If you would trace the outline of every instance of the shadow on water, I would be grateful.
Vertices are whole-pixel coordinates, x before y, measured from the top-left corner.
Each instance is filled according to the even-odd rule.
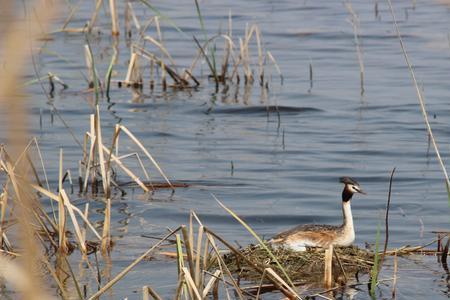
[[[272,106],[260,106],[238,107],[226,107],[228,108],[218,107],[212,109],[211,114],[220,114],[253,115],[264,115],[270,113],[277,113],[289,115],[296,115],[304,113],[322,112],[323,110],[315,108],[309,107],[302,107],[280,106],[276,106],[270,105]]]

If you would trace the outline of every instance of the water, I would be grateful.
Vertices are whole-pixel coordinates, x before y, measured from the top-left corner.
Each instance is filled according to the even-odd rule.
[[[103,99],[100,104],[104,134],[109,138],[118,120],[130,129],[152,153],[171,179],[193,183],[190,188],[178,189],[173,196],[163,190],[149,197],[137,189],[127,189],[127,195],[113,200],[113,232],[116,244],[112,256],[111,274],[116,274],[155,242],[140,235],[164,235],[167,227],[174,228],[187,222],[190,210],[195,210],[205,224],[227,239],[244,245],[255,240],[215,202],[211,193],[240,215],[262,236],[267,237],[300,223],[341,223],[339,176],[347,175],[356,178],[369,195],[355,197],[352,205],[356,230],[356,245],[375,242],[377,223],[383,222],[390,172],[396,166],[390,218],[390,247],[422,244],[434,239],[432,231],[448,229],[448,202],[442,173],[429,142],[415,92],[394,31],[387,3],[378,3],[379,14],[375,17],[374,2],[353,1],[353,8],[360,18],[360,32],[365,70],[365,93],[361,96],[358,61],[348,12],[340,1],[212,1],[200,3],[209,37],[227,27],[228,11],[232,14],[234,36],[243,36],[246,24],[258,24],[262,30],[264,47],[275,56],[284,76],[282,86],[274,68],[270,68],[272,79],[267,98],[256,83],[249,92],[241,85],[235,98],[235,86],[227,94],[215,93],[214,86],[204,78],[208,73],[206,63],[194,73],[202,79],[202,84],[197,90],[162,92],[159,86],[153,94],[144,86],[144,95],[137,96],[127,89],[113,88],[110,104]],[[425,96],[431,124],[445,162],[450,152],[448,140],[450,115],[448,105],[450,64],[448,39],[450,15],[447,6],[437,2],[419,1],[395,1],[395,7],[401,32]],[[55,33],[53,40],[46,43],[45,48],[60,56],[43,52],[37,61],[39,73],[54,72],[71,87],[63,91],[58,88],[52,102],[80,140],[89,126],[89,115],[92,111],[93,95],[84,91],[87,85],[80,73],[87,73],[83,56],[84,34]],[[66,166],[76,175],[81,151],[58,118],[51,122],[51,109],[38,84],[28,88],[32,96],[28,102],[32,116],[30,123],[32,134],[38,137],[47,162],[52,185],[56,189],[58,146],[64,146]],[[193,1],[151,2],[164,14],[170,17],[186,34],[181,34],[165,23],[162,29],[165,44],[180,67],[188,67],[197,50],[191,36],[203,37]],[[448,298],[448,286],[445,273],[433,258],[412,263],[406,259],[400,268],[398,298]],[[167,259],[158,259],[140,264],[108,294],[110,298],[139,299],[142,285],[150,284],[163,296],[172,295],[176,286],[175,263]],[[103,33],[90,38],[99,74],[105,74],[111,58],[114,41],[109,35],[108,17],[102,14],[99,20]],[[130,50],[122,37],[118,43],[119,56],[113,79],[124,79]],[[94,4],[84,2],[69,26],[81,28],[90,17]],[[139,3],[133,3],[140,20],[148,19],[152,14]],[[129,140],[122,139],[121,153],[136,151]],[[266,105],[280,105],[280,114],[266,111]],[[390,295],[390,286],[380,285],[382,296]],[[357,299],[366,299],[367,291],[363,289],[356,294]],[[313,66],[313,85],[311,89],[309,78],[309,64]],[[387,279],[392,273],[392,261],[383,274]],[[43,129],[39,128],[39,111],[43,110]],[[74,204],[83,205],[87,200],[79,198]],[[102,208],[102,204],[93,202],[92,207]],[[56,22],[61,25],[66,13]],[[133,160],[129,160],[131,166],[137,166]]]

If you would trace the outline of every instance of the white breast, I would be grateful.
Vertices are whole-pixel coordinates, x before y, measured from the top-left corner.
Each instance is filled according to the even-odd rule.
[[[336,240],[333,244],[337,246],[351,246],[355,239],[355,234],[353,226],[345,226],[342,233]]]

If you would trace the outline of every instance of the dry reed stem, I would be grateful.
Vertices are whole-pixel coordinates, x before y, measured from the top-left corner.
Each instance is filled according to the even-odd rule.
[[[396,293],[397,281],[398,263],[398,259],[397,252],[395,252],[394,257],[394,272],[393,277],[392,290],[391,294],[393,299],[396,299]]]
[[[158,16],[151,16],[148,21],[141,27],[140,32],[139,31],[140,36],[139,41],[138,39],[137,44],[140,44],[145,34],[153,23],[155,23],[155,27],[157,30],[158,38],[161,42],[163,40],[160,38],[159,25]],[[159,35],[158,33],[159,31]]]
[[[70,22],[77,11],[79,10],[80,6],[81,5],[71,6],[69,5],[70,12],[69,13],[69,14],[61,27],[61,31],[65,30],[65,29]]]
[[[243,300],[244,298],[238,283],[237,283],[233,277],[231,272],[228,268],[222,257],[222,252],[221,254],[215,242],[213,235],[208,232],[207,234],[206,234],[210,244],[216,255],[216,257],[219,263],[219,266],[221,266],[221,272],[224,277],[225,273],[226,273],[228,277],[229,277],[234,288],[240,300]],[[223,278],[224,283],[225,282],[225,278]]]
[[[126,174],[142,188],[145,192],[149,192],[149,190],[144,183],[140,180],[138,176],[137,176],[129,169],[113,154],[110,151],[106,146],[102,145],[101,146],[103,150],[106,154],[111,156],[111,160],[119,166]],[[89,133],[86,133],[91,137],[93,136]]]
[[[211,289],[219,278],[220,274],[221,276],[221,272],[220,270],[216,270],[212,275],[210,279],[203,290],[202,295],[203,299],[206,299],[208,294],[209,293]]]
[[[88,117],[90,117],[90,125],[91,143],[91,147],[93,147],[93,154],[91,158],[92,160],[92,168],[89,168],[89,174],[91,178],[91,190],[93,194],[97,192],[94,189],[94,185],[96,185],[97,181],[96,176],[97,172],[97,168],[96,159],[97,159],[96,152],[97,144],[98,146],[96,132],[95,120],[95,116],[96,115],[92,114]]]
[[[81,230],[77,220],[69,198],[64,189],[63,188],[60,192],[63,201],[62,201],[64,205],[67,209],[73,225],[75,230],[76,235],[80,248],[81,253],[86,256],[87,252],[87,251],[84,237]]]
[[[151,179],[147,171],[141,158],[140,157],[139,153],[135,152],[130,153],[126,154],[119,156],[118,157],[119,160],[123,160],[130,157],[135,157],[143,172],[145,177],[146,177],[146,180],[150,181]],[[117,157],[117,152],[116,155]]]
[[[63,253],[67,253],[68,251],[66,237],[65,233],[66,223],[66,217],[65,213],[64,200],[61,193],[63,189],[62,177],[63,177],[62,173],[63,165],[63,152],[62,148],[60,148],[59,171],[59,194],[58,217],[58,235],[59,249],[57,249]]]
[[[108,190],[106,194],[105,192],[105,198],[110,198],[111,194],[111,190],[110,183],[111,182],[116,186],[115,182],[111,179],[111,155],[115,149],[117,154],[118,152],[118,145],[120,132],[121,130],[118,124],[116,124],[114,130],[114,134],[112,138],[111,146],[110,150],[110,154],[108,157],[106,164],[106,173],[108,176]]]
[[[134,83],[136,78],[133,77],[133,73],[134,75],[135,73],[134,69],[137,67],[138,54],[133,52],[131,55],[130,61],[128,67],[127,74],[125,79],[125,83],[127,84],[131,84]]]
[[[193,244],[190,239],[190,237],[187,232],[186,226],[182,224],[181,229],[183,237],[184,244],[187,256],[188,266],[189,264],[189,270],[191,273],[191,277],[193,278],[195,277],[194,272],[195,272],[194,267],[194,261]]]
[[[188,296],[188,291],[190,294],[192,300],[193,297],[193,292],[190,288],[189,290],[187,284],[185,283],[184,276],[182,271],[182,267],[183,269],[185,265],[184,263],[184,259],[185,255],[183,254],[182,245],[180,234],[175,234],[176,243],[177,261],[178,274],[179,278],[183,278],[182,290],[180,290],[180,295],[183,294],[186,300]]]
[[[331,288],[332,284],[332,280],[333,276],[332,267],[333,247],[333,245],[330,245],[326,250],[325,248],[324,265],[324,285],[326,289],[327,289]]]
[[[176,300],[182,299],[181,298],[181,296],[183,292],[183,288],[185,285],[184,275],[183,277],[181,273],[178,278],[177,287],[175,290],[175,294],[173,299]],[[187,299],[187,297],[184,298]]]
[[[133,49],[140,52],[139,54],[143,57],[147,59],[151,62],[155,62],[161,67],[162,71],[166,71],[169,76],[174,80],[176,84],[184,86],[188,86],[190,84],[189,83],[170,67],[168,66],[160,59],[152,53],[148,51],[143,48],[136,45],[133,45]],[[163,77],[165,76],[160,76]]]
[[[280,77],[281,83],[283,83],[284,79],[283,75],[282,74],[281,70],[277,62],[273,56],[270,51],[268,51],[266,52],[268,59],[269,57],[269,59],[274,65]]]
[[[249,49],[246,49],[244,42],[242,38],[239,38],[240,54],[242,64],[243,68],[245,81],[246,83],[250,83],[251,77],[252,77],[251,72],[251,70],[249,66],[248,55],[248,54],[246,51]]]
[[[445,177],[446,185],[448,193],[450,193],[450,182],[446,168],[439,151],[438,146],[433,133],[431,126],[429,122],[424,99],[420,88],[417,81],[414,70],[410,62],[403,40],[401,36],[396,18],[391,1],[392,0],[388,0],[390,10],[393,20],[394,27],[398,37],[402,51],[412,79],[418,98],[421,110],[426,126],[429,137],[431,141],[441,168]]]
[[[99,110],[99,106],[97,104],[96,108],[96,112],[94,117],[95,135],[97,137],[96,142],[96,146],[98,153],[101,174],[104,194],[108,197],[109,193],[110,182],[109,181],[109,174],[106,169],[105,162],[104,154],[101,150],[103,144],[102,139],[101,122]]]
[[[114,36],[118,36],[120,32],[119,31],[119,22],[117,13],[116,9],[116,5],[115,0],[109,0],[109,4],[111,17],[112,27],[112,35]]]
[[[195,276],[195,282],[197,287],[199,288],[203,285],[202,276],[201,277],[202,271],[200,265],[201,263],[202,243],[204,228],[203,226],[199,226],[198,230],[197,239],[197,245],[196,252],[197,254],[195,258],[195,272],[194,270]]]
[[[360,69],[360,83],[361,95],[364,94],[364,66],[362,50],[361,44],[359,40],[359,29],[360,23],[358,15],[355,12],[350,2],[345,2],[345,5],[347,9],[351,16],[350,22],[352,26],[354,35],[354,41],[356,46],[356,50],[358,58],[358,61]]]
[[[131,2],[129,2],[127,3],[129,11],[129,12],[132,18],[134,24],[137,30],[139,31],[141,30],[141,26],[137,17],[134,10],[133,6]]]
[[[96,0],[96,5],[94,11],[88,24],[88,28],[87,28],[89,32],[91,32],[96,22],[103,0]],[[63,28],[64,30],[64,27]]]
[[[178,72],[176,68],[176,64],[175,61],[172,57],[167,49],[162,43],[157,41],[150,36],[145,36],[144,39],[145,40],[150,42],[156,46],[157,48],[161,50],[161,51],[167,58],[170,62],[171,64],[171,66],[175,71],[177,74]]]
[[[261,42],[261,35],[259,27],[255,25],[252,25],[245,38],[243,46],[244,46],[245,59],[249,73],[251,77],[249,79],[253,80],[253,76],[249,66],[250,62],[250,61],[249,43],[253,35],[255,36],[257,46],[258,54],[259,76],[261,80],[261,86],[263,83],[264,72],[263,65],[263,52]]]
[[[151,295],[154,300],[163,300],[156,291],[155,291],[149,286],[144,286],[143,289],[143,300],[150,300],[148,296]]]
[[[101,246],[102,252],[103,254],[107,254],[110,250],[111,238],[110,228],[111,224],[111,199],[107,197],[104,213],[104,221],[103,226],[102,241]]]
[[[82,240],[86,240],[87,229],[87,225],[85,222],[84,225],[81,230],[81,232]],[[84,211],[84,215],[83,213],[85,219],[88,219],[89,213],[89,203],[86,203]]]
[[[187,267],[183,267],[182,270],[185,280],[186,278],[186,283],[188,286],[193,292],[197,300],[202,300],[202,298],[194,281],[191,276],[190,272]]]
[[[87,186],[89,181],[89,176],[91,173],[91,168],[92,162],[94,158],[94,154],[96,141],[96,136],[93,136],[93,139],[91,136],[91,141],[89,153],[89,157],[86,165],[84,182],[83,183],[83,188],[82,192],[87,193],[88,190]],[[86,136],[88,136],[87,133]]]
[[[84,55],[85,53],[85,58],[86,66],[88,70],[88,72],[89,86],[94,85],[95,75],[96,72],[95,71],[93,68],[93,59],[92,54],[90,50],[88,45],[86,44],[84,47],[85,50]]]
[[[130,138],[144,153],[153,164],[167,183],[171,186],[172,190],[174,190],[174,188],[170,181],[163,171],[162,169],[153,157],[142,144],[124,125],[120,125],[120,129],[126,134],[130,137]]]
[[[97,299],[105,292],[121,279],[133,268],[148,255],[161,244],[171,236],[177,232],[181,229],[181,226],[176,229],[165,236],[158,242],[150,248],[139,257],[123,270],[98,291],[94,294],[88,298],[88,300],[92,300]]]
[[[78,213],[83,220],[89,227],[99,240],[103,239],[101,237],[95,228],[79,208],[69,203],[71,205],[71,209]],[[33,184],[30,186],[38,192],[43,194],[47,197],[51,198],[59,203],[62,200],[57,195],[37,185]]]
[[[126,39],[127,39],[131,38],[132,34],[130,22],[131,13],[130,12],[130,8],[129,4],[130,4],[129,0],[126,0],[125,3],[124,19],[125,27],[125,35]]]
[[[264,270],[276,280],[293,295],[295,296],[294,299],[301,299],[301,298],[293,288],[283,279],[271,268],[267,268]]]

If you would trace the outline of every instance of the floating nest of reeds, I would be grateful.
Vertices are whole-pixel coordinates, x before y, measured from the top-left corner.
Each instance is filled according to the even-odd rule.
[[[271,251],[284,269],[292,281],[300,284],[303,283],[322,282],[324,274],[324,258],[325,250],[317,248],[311,248],[306,251],[300,252],[282,248],[272,248],[268,246]],[[281,277],[284,277],[276,262],[269,254],[266,250],[259,246],[251,245],[240,250],[239,254],[233,253],[226,254],[224,260],[231,272],[241,279],[257,282],[261,280],[261,272],[256,269],[255,264],[261,269],[267,268],[271,268],[277,272]],[[340,247],[334,248],[333,263],[333,274],[336,281],[345,280],[363,274],[369,273],[372,267],[374,259],[374,254],[367,250],[353,246],[349,247]]]

